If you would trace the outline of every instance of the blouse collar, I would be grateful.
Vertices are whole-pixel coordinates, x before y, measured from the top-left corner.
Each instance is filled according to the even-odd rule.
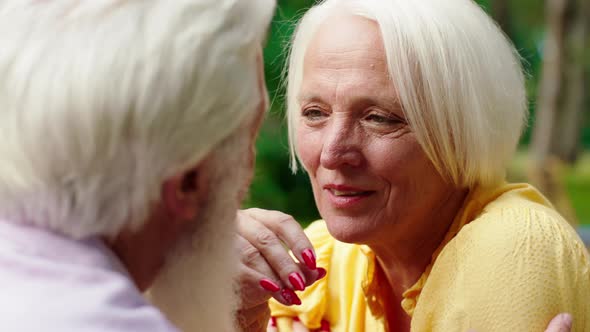
[[[416,283],[403,293],[402,307],[409,316],[413,315],[416,306],[422,290],[430,274],[435,261],[443,249],[459,232],[464,226],[476,218],[483,210],[487,204],[502,194],[512,189],[514,185],[504,184],[493,187],[485,187],[479,186],[474,188],[470,191],[465,199],[461,208],[454,219],[442,242],[434,252],[430,263]],[[380,292],[379,282],[376,272],[376,258],[374,253],[367,245],[361,245],[360,250],[367,258],[367,265],[366,276],[363,282],[362,287],[369,307],[373,315],[380,318],[384,315],[383,302],[382,298],[379,296]]]

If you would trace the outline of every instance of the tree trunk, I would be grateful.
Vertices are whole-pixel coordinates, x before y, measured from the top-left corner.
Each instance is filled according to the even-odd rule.
[[[547,0],[547,30],[543,50],[543,62],[541,74],[541,81],[537,106],[535,126],[533,131],[531,151],[534,162],[542,165],[546,163],[551,154],[551,142],[554,138],[556,113],[559,107],[563,89],[563,72],[565,52],[564,40],[565,30],[565,16],[567,5],[571,0]]]
[[[576,0],[569,6],[566,13],[565,46],[565,59],[563,78],[563,99],[560,107],[557,111],[559,115],[556,124],[559,135],[553,139],[551,149],[559,159],[568,164],[573,164],[578,159],[581,149],[581,142],[580,137],[584,120],[586,103],[586,82],[588,78],[587,62],[589,58],[588,49],[589,27],[590,4],[588,0]]]
[[[587,73],[588,15],[588,0],[547,0],[547,33],[544,48],[544,54],[541,80],[536,117],[531,146],[532,164],[529,174],[532,182],[554,203],[559,211],[575,225],[577,221],[563,182],[563,169],[577,160],[580,150],[580,140],[585,104]]]

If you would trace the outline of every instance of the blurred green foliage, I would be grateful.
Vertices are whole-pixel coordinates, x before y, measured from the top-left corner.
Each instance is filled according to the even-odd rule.
[[[581,163],[565,175],[566,188],[571,198],[572,205],[581,224],[590,225],[590,163]]]
[[[271,108],[260,133],[257,143],[257,161],[254,180],[245,206],[277,210],[293,215],[301,223],[306,224],[320,217],[315,206],[308,178],[304,172],[300,171],[296,174],[291,173],[289,164],[290,158],[288,144],[286,123],[284,117],[284,95],[283,72],[288,50],[288,45],[297,20],[314,2],[309,0],[287,0],[279,1],[277,11],[271,26],[269,37],[264,51],[266,79],[271,101]]]
[[[282,78],[289,42],[297,20],[316,1],[310,0],[280,0],[264,52],[266,77],[271,100],[271,109],[264,124],[257,142],[257,163],[254,181],[245,207],[257,207],[282,211],[292,215],[302,223],[306,224],[319,217],[314,202],[309,182],[305,173],[301,171],[294,175],[289,168],[289,156],[286,123],[284,119],[284,86]],[[522,58],[525,69],[528,74],[527,87],[530,102],[531,120],[521,143],[525,149],[529,142],[537,97],[537,87],[539,83],[545,22],[543,1],[535,0],[514,0],[509,2],[508,12],[510,18],[506,33],[514,42]],[[579,172],[567,177],[566,181],[574,205],[581,220],[590,223],[590,176],[589,172]],[[585,123],[583,135],[584,148],[590,148],[590,123]],[[478,0],[477,2],[489,13],[493,0]],[[590,163],[584,163],[585,167],[590,168]],[[586,117],[586,121],[590,121],[590,117]]]
[[[566,167],[563,174],[563,181],[574,209],[579,222],[590,226],[590,151],[586,151],[575,165]],[[508,169],[508,179],[512,182],[527,182],[527,171],[530,161],[526,147],[523,147],[516,155]]]

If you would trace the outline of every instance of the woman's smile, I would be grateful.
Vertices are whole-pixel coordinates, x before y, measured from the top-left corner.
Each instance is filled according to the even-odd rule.
[[[366,204],[367,200],[376,194],[376,191],[372,190],[365,190],[361,188],[346,185],[328,184],[323,187],[323,194],[327,195],[328,199],[334,208],[343,210],[359,208],[359,205]]]
[[[297,149],[301,161],[309,174],[318,209],[334,236],[341,241],[367,244],[402,236],[404,226],[421,227],[420,223],[428,223],[434,216],[441,203],[455,188],[443,179],[424,152],[407,122],[395,87],[391,81],[379,28],[375,23],[365,19],[350,17],[336,17],[328,20],[329,24],[320,27],[306,54],[299,100],[298,123],[296,131]],[[351,39],[352,35],[363,36]]]

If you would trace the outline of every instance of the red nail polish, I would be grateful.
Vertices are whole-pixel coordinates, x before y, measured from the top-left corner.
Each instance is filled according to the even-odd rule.
[[[291,273],[288,278],[290,282],[295,290],[303,291],[305,288],[305,284],[303,280],[303,279],[299,273],[293,272],[295,273]]]
[[[279,285],[268,279],[261,279],[260,282],[259,281],[261,287],[268,291],[272,292],[276,292],[280,290],[280,289]]]
[[[301,305],[302,302],[301,301],[299,297],[293,292],[294,297],[293,300],[293,304],[297,305]]]
[[[302,251],[302,256],[305,263],[305,264],[309,269],[314,270],[316,269],[316,258],[312,250],[310,249],[306,249]]]
[[[324,278],[326,276],[327,272],[324,268],[320,267],[316,270],[318,271],[318,276],[317,280]]]
[[[294,291],[290,289],[286,288],[281,291],[282,296],[291,304],[298,305],[299,305],[302,303],[301,301]]]
[[[330,332],[331,329],[330,328],[329,322],[325,320],[322,320],[321,323],[320,331],[325,332]]]
[[[289,289],[285,288],[286,289],[281,290],[281,295],[288,305],[292,305],[293,303],[293,295],[295,295],[294,292]]]
[[[271,327],[275,327],[277,326],[277,322],[276,317],[271,317],[271,324],[270,322]]]

